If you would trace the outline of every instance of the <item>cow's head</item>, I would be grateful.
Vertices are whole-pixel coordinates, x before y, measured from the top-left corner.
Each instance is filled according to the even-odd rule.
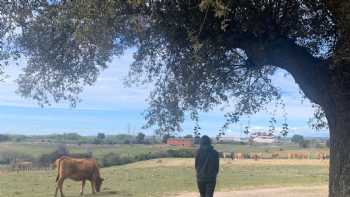
[[[104,179],[100,177],[97,177],[96,181],[95,182],[96,185],[95,186],[97,192],[101,192],[100,191],[102,185],[102,181],[103,183]]]

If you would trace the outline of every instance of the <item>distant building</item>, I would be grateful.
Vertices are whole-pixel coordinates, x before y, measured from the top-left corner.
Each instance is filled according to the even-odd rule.
[[[229,143],[240,142],[244,142],[244,139],[243,139],[239,137],[225,136],[226,137],[222,137],[218,138],[217,143]]]
[[[193,145],[193,139],[188,139],[174,138],[170,138],[167,140],[167,144],[172,146],[183,147],[192,147]]]
[[[250,139],[252,142],[259,143],[274,143],[276,142],[276,138],[272,133],[260,132],[255,132],[257,133],[253,133],[250,135]]]

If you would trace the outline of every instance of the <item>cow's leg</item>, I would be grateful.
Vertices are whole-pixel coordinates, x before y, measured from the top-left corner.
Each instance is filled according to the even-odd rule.
[[[85,180],[83,180],[82,183],[80,195],[83,195],[83,191],[85,186]]]
[[[95,184],[93,180],[89,181],[91,182],[92,192],[92,194],[95,194],[96,193]]]
[[[58,181],[58,186],[60,191],[61,197],[64,197],[63,190],[63,185],[64,179],[65,178],[61,177],[60,178]]]
[[[55,191],[55,195],[53,196],[57,197],[57,195],[59,188],[59,182],[57,180],[57,183]],[[58,180],[59,180],[59,179],[58,178]]]

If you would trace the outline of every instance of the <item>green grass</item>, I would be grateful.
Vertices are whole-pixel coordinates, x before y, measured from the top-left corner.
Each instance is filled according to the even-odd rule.
[[[134,144],[132,145],[82,145],[80,146],[76,145],[68,146],[67,149],[72,153],[86,153],[91,151],[95,157],[99,157],[111,152],[119,154],[125,156],[132,156],[150,152],[156,152],[156,151],[169,149],[175,147],[169,147],[161,145],[142,145]],[[0,154],[8,152],[13,152],[26,155],[37,158],[41,155],[53,152],[59,146],[56,144],[35,144],[13,143],[0,143]]]
[[[277,144],[279,145],[273,144],[271,145],[265,144],[245,145],[237,144],[216,144],[215,147],[217,150],[225,152],[255,153],[262,153],[263,156],[270,157],[272,153],[278,153],[280,157],[287,158],[289,152],[297,152],[310,153],[312,157],[312,158],[316,158],[317,153],[322,152],[329,152],[329,148],[301,148],[296,144]]]
[[[96,158],[100,157],[106,154],[111,152],[126,156],[132,156],[144,153],[153,152],[169,149],[175,147],[171,147],[163,145],[137,145],[85,145],[77,146],[79,145],[67,146],[68,150],[72,153],[85,153],[91,151]],[[319,152],[328,152],[328,148],[313,148],[301,149],[296,145],[292,144],[284,145],[251,145],[229,144],[218,144],[214,146],[218,151],[231,152],[235,152],[248,153],[253,152],[260,153],[264,153],[269,156],[272,153],[278,153],[285,158],[289,152],[310,152],[315,156]],[[0,154],[8,152],[15,152],[21,154],[28,155],[36,158],[43,154],[52,152],[59,146],[56,144],[35,144],[13,143],[0,143]]]
[[[164,159],[160,160],[154,160],[127,165],[107,168],[101,170],[102,175],[106,180],[103,186],[103,191],[96,196],[117,197],[126,197],[167,196],[171,193],[186,191],[196,191],[195,178],[192,159]],[[328,181],[328,165],[323,163],[321,164],[313,160],[311,164],[306,161],[300,160],[290,163],[274,161],[271,163],[266,163],[262,160],[257,162],[251,161],[236,161],[222,160],[220,173],[217,186],[218,190],[228,190],[248,188],[275,187],[288,186],[325,185]],[[43,197],[52,196],[54,191],[56,171],[34,171],[32,172],[11,173],[0,175],[0,197]],[[65,183],[64,190],[66,195],[71,197],[75,196],[79,196],[80,183],[67,180]],[[89,184],[86,184],[85,194],[91,194],[91,188]]]

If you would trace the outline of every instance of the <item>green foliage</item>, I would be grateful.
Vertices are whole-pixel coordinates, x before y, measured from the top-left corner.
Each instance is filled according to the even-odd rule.
[[[141,144],[145,142],[145,134],[144,134],[140,132],[140,133],[137,134],[136,139],[136,143]]]
[[[304,148],[309,148],[311,143],[311,141],[309,140],[303,140],[299,142],[299,147]]]
[[[325,113],[319,105],[314,104],[311,106],[315,109],[314,112],[313,117],[308,120],[308,124],[311,125],[309,126],[316,130],[327,129],[328,129],[328,123],[326,118],[326,114]]]
[[[75,141],[84,140],[84,137],[80,135],[77,133],[65,133],[63,134],[55,134],[49,135],[48,134],[47,139],[53,140],[57,142],[64,142]]]
[[[105,140],[106,143],[109,144],[132,144],[135,140],[135,136],[130,135],[126,134],[118,134],[120,135],[115,135],[107,136],[107,138]]]
[[[304,141],[304,137],[301,135],[293,135],[291,139],[292,142],[295,143],[299,143],[303,141]]]
[[[6,135],[0,134],[0,142],[9,141],[11,138],[10,139],[9,135]]]
[[[101,165],[101,166],[105,167],[117,165],[122,165],[134,162],[160,158],[193,158],[195,155],[195,150],[193,149],[168,149],[170,150],[163,151],[151,152],[138,154],[133,156],[121,156],[120,154],[114,153],[109,153],[105,155],[100,159],[98,161]]]
[[[168,150],[167,151],[167,155],[168,157],[183,158],[191,158],[195,156],[195,150],[193,149],[170,149]]]
[[[38,164],[41,166],[48,166],[54,162],[54,161],[62,156],[68,156],[70,154],[68,149],[63,145],[61,145],[57,147],[57,149],[50,153],[40,155],[40,157],[38,159]]]
[[[123,197],[127,196],[138,197],[145,197],[145,194],[154,197],[171,196],[185,192],[198,192],[196,182],[194,181],[195,173],[192,160],[188,159],[159,159],[159,160],[143,162],[130,165],[117,166],[101,169],[101,174],[106,180],[102,187],[102,193],[96,196],[113,197]],[[238,161],[233,164],[225,164],[220,167],[221,172],[218,178],[218,182],[217,191],[247,190],[250,194],[254,188],[290,187],[292,190],[282,189],[292,196],[300,187],[304,188],[296,196],[302,196],[306,193],[310,196],[326,196],[325,191],[322,186],[326,185],[328,181],[328,165],[311,164],[303,165],[302,161],[295,164],[287,165],[276,163],[269,165],[254,162],[250,165]],[[57,171],[31,171],[18,175],[16,172],[7,174],[0,179],[0,185],[5,189],[1,191],[3,196],[30,197],[46,197],[51,194],[55,189],[56,185],[54,181],[57,175]],[[81,186],[80,182],[66,181],[64,185],[64,191],[67,196],[78,196]],[[86,196],[90,196],[90,188],[86,184]]]
[[[215,1],[211,0],[193,1],[121,1],[76,0],[72,1],[56,1],[49,3],[45,1],[1,1],[0,6],[1,21],[0,30],[0,39],[12,38],[1,43],[0,60],[7,60],[20,54],[24,55],[28,61],[18,81],[19,87],[18,91],[22,96],[35,99],[41,105],[68,100],[74,107],[78,101],[84,85],[92,85],[113,56],[121,55],[127,48],[136,47],[135,59],[131,66],[128,83],[135,84],[151,83],[156,86],[150,95],[149,107],[144,115],[147,121],[146,127],[155,127],[161,133],[180,131],[186,112],[195,113],[212,110],[215,106],[224,105],[233,109],[226,115],[228,123],[237,122],[242,115],[255,113],[263,109],[266,104],[280,98],[280,91],[272,85],[270,78],[279,66],[286,69],[285,60],[289,58],[264,58],[272,51],[285,47],[298,49],[316,65],[327,65],[322,61],[331,56],[337,40],[336,23],[331,16],[327,4],[322,1],[303,0],[299,1]],[[312,71],[308,71],[297,75],[303,75]],[[296,54],[290,51],[289,55]],[[314,95],[313,100],[318,101]]]
[[[97,138],[99,140],[104,140],[106,137],[104,133],[98,133]]]
[[[133,162],[134,162],[133,158],[129,157],[125,157],[125,156],[122,157],[118,154],[114,153],[110,153],[106,155],[105,155],[99,163],[104,167],[107,167],[115,165],[122,165],[127,164]]]
[[[162,139],[162,143],[167,143],[167,141],[169,138],[173,138],[176,137],[168,133],[167,133],[163,135]]]
[[[0,164],[3,164],[7,165],[12,164],[17,161],[35,161],[34,157],[32,155],[28,154],[20,153],[13,151],[1,151],[0,154]]]

